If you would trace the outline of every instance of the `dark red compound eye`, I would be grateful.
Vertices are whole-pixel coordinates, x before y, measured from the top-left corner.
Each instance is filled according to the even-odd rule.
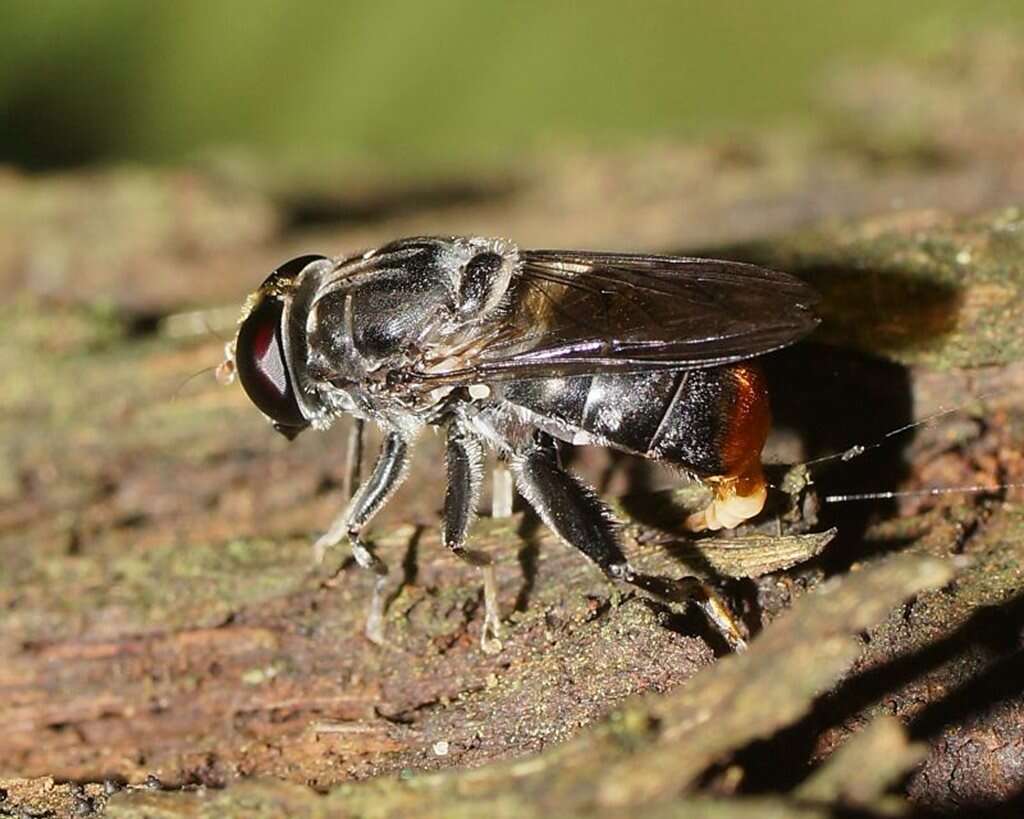
[[[273,421],[275,428],[291,438],[308,425],[299,408],[285,361],[280,335],[281,317],[284,305],[276,298],[264,296],[240,327],[237,339],[235,357],[238,374],[243,388],[256,407]]]
[[[284,305],[280,299],[270,294],[264,294],[256,306],[242,324],[238,332],[235,354],[235,362],[239,378],[246,393],[255,406],[273,421],[275,429],[291,439],[309,425],[299,407],[286,361],[281,335],[281,322]],[[261,290],[277,280],[291,278],[312,262],[324,258],[320,256],[304,256],[290,261],[270,275]]]

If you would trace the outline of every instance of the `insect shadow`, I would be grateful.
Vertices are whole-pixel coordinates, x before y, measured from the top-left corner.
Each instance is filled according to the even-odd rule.
[[[890,356],[934,345],[955,329],[963,298],[962,288],[894,261],[871,267],[795,263],[788,266],[791,272],[814,286],[822,296],[818,309],[824,321],[815,339],[765,358],[772,391],[776,428],[799,437],[804,460],[814,461],[858,445],[871,448],[864,456],[848,459],[833,459],[810,469],[821,496],[896,489],[910,472],[909,449],[915,430],[890,438],[893,432],[914,423],[913,373],[906,367],[863,350],[877,350]],[[838,538],[824,554],[822,564],[830,573],[842,571],[873,548],[862,537],[870,520],[894,513],[894,501],[828,504],[821,509],[820,526],[838,528]],[[756,247],[736,250],[741,259],[755,260],[764,255]]]
[[[906,367],[871,355],[819,344],[807,344],[767,357],[764,363],[770,383],[774,384],[773,407],[777,435],[795,437],[803,461],[812,461],[845,451],[856,445],[870,445],[914,421],[911,376]],[[906,452],[914,433],[909,432],[857,458],[826,461],[810,467],[815,491],[819,496],[898,487],[911,471]],[[827,504],[819,506],[816,529],[838,528],[837,538],[822,557],[828,572],[843,570],[855,557],[862,557],[863,536],[870,520],[895,513],[894,500],[865,503]],[[776,493],[777,512],[788,500]],[[785,466],[771,471],[781,479]]]
[[[760,359],[767,374],[772,403],[774,433],[766,449],[766,460],[779,464],[768,473],[776,485],[790,463],[827,458],[857,445],[872,446],[893,432],[914,422],[913,372],[883,356],[934,344],[955,328],[963,299],[962,288],[906,266],[897,259],[870,267],[803,261],[798,257],[781,261],[768,245],[753,243],[697,250],[695,255],[733,259],[785,270],[813,285],[822,297],[816,309],[824,321],[814,337]],[[854,459],[834,459],[810,467],[819,496],[897,488],[910,471],[907,453],[915,433],[911,430]],[[827,504],[820,509],[816,529],[838,527],[838,539],[824,552],[823,565],[829,573],[841,571],[866,552],[863,535],[870,520],[894,512],[893,500],[868,503]],[[665,509],[646,510],[640,495],[627,510],[643,522],[665,525]],[[776,491],[773,510],[782,512],[787,500]],[[862,350],[879,350],[878,355]]]
[[[887,433],[913,422],[913,412],[910,375],[906,368],[875,356],[820,344],[804,343],[761,358],[772,394],[773,432],[766,448],[766,471],[774,490],[758,527],[767,533],[778,528],[777,520],[788,508],[790,497],[777,488],[791,465],[843,452],[857,444],[869,444],[884,438]],[[845,461],[838,459],[810,467],[815,491],[819,496],[898,486],[910,470],[904,453],[913,435],[907,434],[858,458]],[[653,491],[665,478],[658,479],[649,462],[615,453],[610,457],[603,483],[611,483],[610,472],[620,472],[616,479],[628,487],[620,502],[630,517],[643,525],[689,538],[681,527],[686,514],[670,491]],[[858,541],[871,518],[892,511],[893,501],[864,504],[830,504],[818,509],[814,531],[838,526],[843,542]],[[700,556],[688,554],[690,560]]]

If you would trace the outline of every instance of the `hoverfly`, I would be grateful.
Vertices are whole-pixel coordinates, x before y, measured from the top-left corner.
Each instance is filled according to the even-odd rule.
[[[499,625],[493,570],[486,556],[467,547],[483,477],[485,449],[492,448],[510,469],[519,492],[560,539],[581,551],[611,578],[641,585],[645,577],[631,567],[621,548],[613,515],[595,492],[561,466],[557,442],[606,446],[671,465],[705,482],[713,492],[708,507],[686,519],[689,530],[732,528],[760,512],[767,496],[760,455],[769,430],[770,414],[764,375],[753,358],[796,341],[816,327],[814,290],[790,275],[742,263],[695,258],[576,251],[522,250],[508,240],[476,237],[421,237],[404,239],[349,257],[300,256],[278,267],[246,302],[235,339],[228,345],[226,367],[237,374],[247,395],[278,431],[291,439],[308,427],[324,429],[342,414],[378,424],[385,436],[375,468],[314,547],[316,556],[347,538],[357,562],[379,577],[366,633],[382,640],[382,580],[388,569],[360,534],[405,478],[415,439],[427,425],[446,430],[447,489],[444,503],[443,542],[457,556],[483,569],[486,607],[483,645],[495,646]],[[694,594],[735,646],[743,642],[720,603],[704,588]]]

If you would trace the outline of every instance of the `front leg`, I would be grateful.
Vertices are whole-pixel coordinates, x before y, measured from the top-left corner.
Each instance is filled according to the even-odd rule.
[[[399,432],[393,431],[386,434],[378,459],[368,480],[360,485],[342,513],[335,518],[330,527],[314,544],[314,562],[321,563],[327,549],[336,545],[346,538],[355,539],[401,484],[407,476],[411,443]]]
[[[351,544],[353,557],[361,567],[372,570],[377,576],[366,632],[369,639],[379,644],[383,642],[383,591],[388,567],[360,538],[361,531],[399,487],[407,475],[411,441],[395,430],[386,435],[377,461],[367,481],[361,484],[343,512],[334,520],[327,532],[314,543],[314,562],[321,563],[327,549],[347,538]]]
[[[484,454],[479,440],[460,425],[459,421],[452,421],[448,428],[446,453],[447,473],[447,484],[444,513],[443,542],[456,556],[482,570],[484,583],[485,619],[481,634],[481,649],[487,653],[496,653],[501,650],[499,613],[495,571],[490,558],[487,554],[466,549],[468,533],[476,516],[476,506],[479,498],[484,466]]]

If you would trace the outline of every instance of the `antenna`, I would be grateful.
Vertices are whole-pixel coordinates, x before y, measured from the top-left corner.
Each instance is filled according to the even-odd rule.
[[[798,467],[802,466],[806,468],[837,460],[847,462],[887,444],[893,438],[922,426],[930,425],[939,419],[952,414],[963,411],[972,404],[984,401],[1000,394],[996,392],[989,392],[974,396],[969,400],[952,407],[944,407],[920,419],[903,425],[887,432],[880,438],[868,444],[856,444],[843,451],[819,457],[794,465]],[[932,497],[955,494],[990,494],[1010,489],[1024,488],[1024,483],[1010,483],[999,484],[938,487],[916,490],[896,490],[825,495],[822,501],[826,503],[840,503],[861,501],[888,500],[909,497]]]

